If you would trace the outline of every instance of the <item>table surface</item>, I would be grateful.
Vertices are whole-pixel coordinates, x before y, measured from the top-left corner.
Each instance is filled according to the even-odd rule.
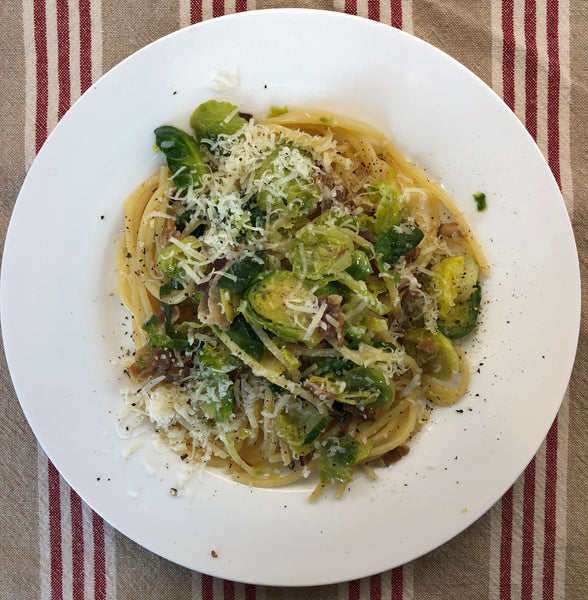
[[[365,579],[314,588],[270,588],[219,580],[175,565],[147,551],[110,527],[71,490],[39,447],[23,415],[11,383],[3,351],[0,357],[0,478],[0,598],[5,599],[221,599],[461,599],[588,599],[588,513],[585,509],[588,475],[586,456],[588,423],[586,405],[588,365],[583,348],[587,330],[583,319],[577,358],[569,389],[558,416],[534,460],[504,497],[470,528],[440,548],[409,564]],[[501,95],[536,140],[558,182],[571,217],[579,252],[582,276],[586,268],[588,221],[588,174],[585,158],[588,147],[588,13],[585,0],[389,0],[325,0],[309,1],[266,0],[3,0],[0,4],[0,228],[3,246],[11,211],[27,171],[48,134],[78,96],[111,67],[146,44],[191,23],[238,11],[285,7],[319,8],[361,15],[407,31],[435,45],[462,62]]]

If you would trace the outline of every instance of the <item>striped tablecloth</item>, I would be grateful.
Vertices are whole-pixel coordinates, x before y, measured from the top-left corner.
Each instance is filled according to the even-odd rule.
[[[583,348],[586,333],[583,327],[575,372],[562,408],[543,445],[520,479],[482,519],[444,546],[407,565],[361,580],[310,589],[270,588],[218,580],[169,563],[123,537],[89,509],[66,484],[38,446],[21,413],[2,354],[0,374],[2,384],[0,420],[0,599],[207,599],[418,599],[588,599],[587,423],[586,398],[588,366]],[[413,33],[448,52],[485,80],[515,112],[543,152],[562,191],[573,220],[584,274],[588,225],[587,145],[588,131],[588,5],[585,0],[345,0],[307,2],[275,0],[1,0],[0,5],[0,169],[1,232],[3,241],[11,211],[26,172],[45,139],[74,101],[103,73],[140,47],[179,28],[227,13],[285,6],[320,8],[361,15]],[[42,239],[33,241],[42,253]]]

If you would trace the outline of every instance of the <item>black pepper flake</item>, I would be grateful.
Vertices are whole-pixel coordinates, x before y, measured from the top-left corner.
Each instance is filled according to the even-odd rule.
[[[464,412],[463,409],[456,409],[456,412],[462,414]]]
[[[102,220],[104,220],[105,216],[106,215],[101,215],[100,218]]]

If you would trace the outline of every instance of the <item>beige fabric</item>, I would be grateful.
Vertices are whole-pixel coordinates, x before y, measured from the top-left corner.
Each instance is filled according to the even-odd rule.
[[[501,527],[510,499],[500,502],[470,528],[440,548],[398,570],[356,582],[310,589],[263,588],[214,580],[165,561],[102,524],[90,510],[81,504],[79,525],[84,530],[84,579],[81,591],[72,580],[71,546],[64,549],[60,591],[51,582],[55,575],[50,559],[48,486],[56,481],[62,500],[62,515],[76,514],[77,501],[63,480],[50,479],[50,466],[26,423],[11,383],[3,352],[0,359],[0,598],[9,600],[35,598],[178,599],[259,598],[291,600],[398,598],[425,600],[549,598],[580,600],[588,597],[588,514],[586,504],[588,489],[587,453],[588,441],[586,326],[588,317],[583,318],[578,355],[568,395],[559,417],[555,439],[558,451],[555,512],[557,516],[553,586],[542,570],[544,528],[540,527],[546,495],[543,491],[550,446],[542,446],[535,461],[537,488],[533,544],[532,587],[524,580],[525,565],[515,565],[501,580]],[[346,11],[392,23],[401,9],[403,28],[441,48],[471,69],[500,94],[504,92],[501,73],[503,54],[502,25],[503,9],[513,6],[517,51],[515,111],[525,121],[520,68],[524,68],[524,4],[536,6],[539,40],[549,9],[559,13],[560,109],[560,164],[562,191],[573,219],[583,278],[587,275],[588,237],[588,168],[586,160],[588,145],[588,18],[585,0],[538,0],[528,3],[505,0],[402,0],[387,2],[336,0],[329,1],[251,0],[242,3],[250,10],[280,7],[307,7]],[[30,61],[35,59],[34,7],[47,5],[46,14],[52,15],[63,0],[3,0],[0,5],[0,234],[3,247],[12,208],[34,152],[34,85]],[[92,11],[93,75],[108,70],[137,49],[191,22],[195,0],[94,0],[64,1],[70,12],[69,28],[75,28],[80,11]],[[513,564],[524,543],[522,500],[526,478],[521,477],[512,490]],[[540,51],[538,73],[538,141],[543,153],[547,147],[547,126],[540,106],[547,96],[548,60]],[[207,19],[220,10],[234,13],[237,2],[204,0],[198,14]],[[99,554],[101,539],[104,545],[104,556]],[[72,527],[64,517],[63,528]]]

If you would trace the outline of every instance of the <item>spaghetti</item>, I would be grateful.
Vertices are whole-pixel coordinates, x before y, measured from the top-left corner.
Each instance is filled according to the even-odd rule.
[[[336,484],[336,497],[343,493],[359,465],[373,479],[376,467],[390,464],[408,452],[406,444],[426,420],[430,403],[449,405],[461,399],[467,388],[470,372],[455,340],[474,330],[481,299],[479,276],[488,272],[488,262],[467,223],[448,194],[418,171],[384,135],[366,124],[322,111],[287,111],[258,122],[229,104],[212,100],[198,106],[191,119],[194,136],[168,125],[156,129],[156,143],[167,163],[125,200],[125,226],[117,262],[119,296],[132,315],[135,357],[126,370],[134,383],[126,395],[127,411],[147,418],[183,461],[222,467],[240,482],[262,487],[283,486],[318,471],[320,481],[310,498],[316,500],[328,484]]]

